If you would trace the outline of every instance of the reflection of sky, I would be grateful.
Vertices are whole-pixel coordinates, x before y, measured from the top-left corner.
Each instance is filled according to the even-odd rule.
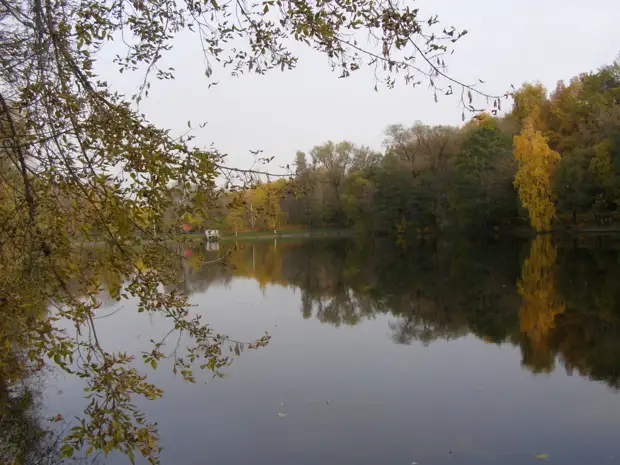
[[[335,327],[301,317],[299,290],[269,285],[264,294],[253,280],[235,279],[229,289],[217,287],[192,297],[197,309],[217,330],[239,339],[257,338],[266,330],[273,336],[269,347],[243,354],[229,371],[230,377],[189,386],[162,369],[151,378],[166,390],[163,400],[142,403],[150,418],[159,422],[164,447],[163,464],[263,464],[267,465],[344,464],[473,464],[484,463],[519,464],[536,462],[534,455],[547,452],[555,464],[610,463],[609,456],[620,455],[620,404],[618,396],[603,385],[578,376],[568,377],[562,368],[550,375],[536,376],[522,368],[519,348],[487,344],[471,336],[450,342],[436,341],[428,347],[395,345],[388,324],[392,317],[381,316],[353,327]],[[135,313],[127,302],[124,309],[115,315],[98,321],[99,335],[106,347],[134,352],[147,347],[149,339],[167,332],[161,318]],[[82,388],[69,381],[55,381],[64,393],[52,402],[55,409],[78,414]],[[109,464],[125,463],[125,459],[110,459]]]

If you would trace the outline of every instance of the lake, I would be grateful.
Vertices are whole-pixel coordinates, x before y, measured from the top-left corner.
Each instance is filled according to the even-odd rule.
[[[158,370],[138,364],[165,393],[161,400],[138,402],[150,419],[159,422],[163,465],[314,465],[318,464],[365,465],[525,464],[530,463],[611,464],[620,462],[620,242],[614,237],[558,238],[540,237],[534,240],[503,240],[427,239],[403,248],[388,241],[318,240],[313,241],[271,240],[238,244],[239,249],[228,254],[229,244],[201,246],[186,250],[178,289],[191,294],[194,309],[218,331],[239,340],[253,340],[267,332],[272,338],[266,347],[242,353],[226,371],[227,377],[215,380],[206,372],[192,385],[168,371],[170,362],[161,363]],[[137,354],[170,328],[163,318],[136,312],[132,300],[118,303],[104,296],[96,328],[105,347]],[[84,405],[82,383],[54,372],[45,380],[41,410],[47,414],[80,415]],[[191,261],[214,260],[225,255],[227,261],[198,269]],[[99,461],[115,465],[128,463],[128,458],[112,454]]]

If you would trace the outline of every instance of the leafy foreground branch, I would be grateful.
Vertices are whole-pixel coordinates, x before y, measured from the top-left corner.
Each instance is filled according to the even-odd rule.
[[[343,78],[365,65],[374,68],[376,82],[393,87],[399,78],[414,86],[426,81],[436,93],[457,93],[468,109],[474,110],[472,94],[493,98],[447,75],[443,56],[466,31],[439,27],[436,17],[421,18],[418,10],[390,0],[285,1],[190,1],[0,0],[0,312],[15,328],[1,334],[6,361],[24,354],[35,368],[51,359],[62,369],[87,380],[89,402],[83,418],[68,437],[62,453],[67,456],[78,450],[120,450],[132,459],[137,452],[156,464],[160,448],[156,429],[132,403],[137,395],[151,399],[161,396],[161,390],[149,382],[129,355],[108,351],[98,342],[94,320],[99,304],[96,297],[105,282],[118,300],[133,297],[139,301],[139,311],[162,313],[170,320],[174,331],[191,340],[184,357],[175,357],[174,369],[190,382],[194,379],[192,363],[216,373],[231,362],[224,347],[232,345],[238,354],[241,347],[189,315],[187,297],[166,291],[166,285],[178,279],[172,271],[179,256],[167,246],[166,218],[183,218],[184,223],[217,216],[219,194],[215,179],[222,174],[253,174],[229,169],[222,154],[193,147],[191,134],[175,138],[166,130],[154,126],[134,109],[136,103],[148,96],[151,79],[174,79],[174,70],[162,65],[177,33],[193,31],[205,51],[207,77],[211,77],[215,65],[230,69],[233,74],[293,68],[298,60],[287,48],[295,40],[325,53]],[[101,81],[93,71],[99,51],[110,40],[125,47],[115,60],[119,72],[139,71],[145,74],[140,88],[130,99],[114,91],[113,84]],[[163,355],[163,341],[155,343],[143,361],[155,367]],[[248,344],[251,349],[267,344],[268,336]],[[79,337],[73,337],[64,328],[73,326]],[[96,253],[87,245],[97,243]]]

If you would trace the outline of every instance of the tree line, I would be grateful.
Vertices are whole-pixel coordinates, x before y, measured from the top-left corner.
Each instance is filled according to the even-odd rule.
[[[359,231],[380,234],[404,234],[415,231],[474,230],[512,227],[528,223],[537,230],[549,230],[554,224],[586,222],[609,223],[620,204],[620,61],[593,72],[581,74],[566,82],[560,81],[551,93],[540,84],[525,84],[513,93],[514,107],[502,117],[498,101],[490,112],[480,113],[461,127],[442,125],[432,126],[417,122],[411,126],[396,124],[386,128],[383,152],[348,141],[327,142],[295,155],[293,177],[260,183],[242,193],[241,202],[231,203],[224,224],[234,230],[250,227],[269,229],[288,224],[316,227],[349,227]]]

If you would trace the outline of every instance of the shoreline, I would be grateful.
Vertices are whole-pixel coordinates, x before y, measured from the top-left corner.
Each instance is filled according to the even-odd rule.
[[[603,227],[589,226],[576,228],[564,227],[555,228],[549,231],[537,232],[527,227],[474,230],[449,230],[441,232],[420,232],[415,235],[421,237],[456,236],[475,237],[510,236],[524,238],[531,238],[541,235],[562,235],[575,237],[586,236],[620,235],[620,226],[607,226]],[[338,229],[329,229],[305,230],[301,229],[289,230],[285,229],[276,233],[255,231],[251,232],[245,231],[236,236],[232,234],[220,235],[217,241],[209,241],[227,243],[238,241],[253,241],[273,239],[301,239],[324,238],[350,238],[355,236],[354,229],[340,228]],[[178,233],[168,238],[168,240],[183,239],[207,242],[203,233]],[[367,237],[391,237],[389,236],[378,236],[368,233]],[[97,244],[99,240],[91,242]]]
[[[331,230],[314,230],[295,231],[288,232],[285,230],[276,233],[268,232],[261,233],[259,232],[251,234],[246,233],[239,235],[227,235],[218,237],[220,242],[227,242],[249,240],[272,239],[303,238],[334,237],[350,237],[352,234],[352,230],[346,229],[335,229]]]

